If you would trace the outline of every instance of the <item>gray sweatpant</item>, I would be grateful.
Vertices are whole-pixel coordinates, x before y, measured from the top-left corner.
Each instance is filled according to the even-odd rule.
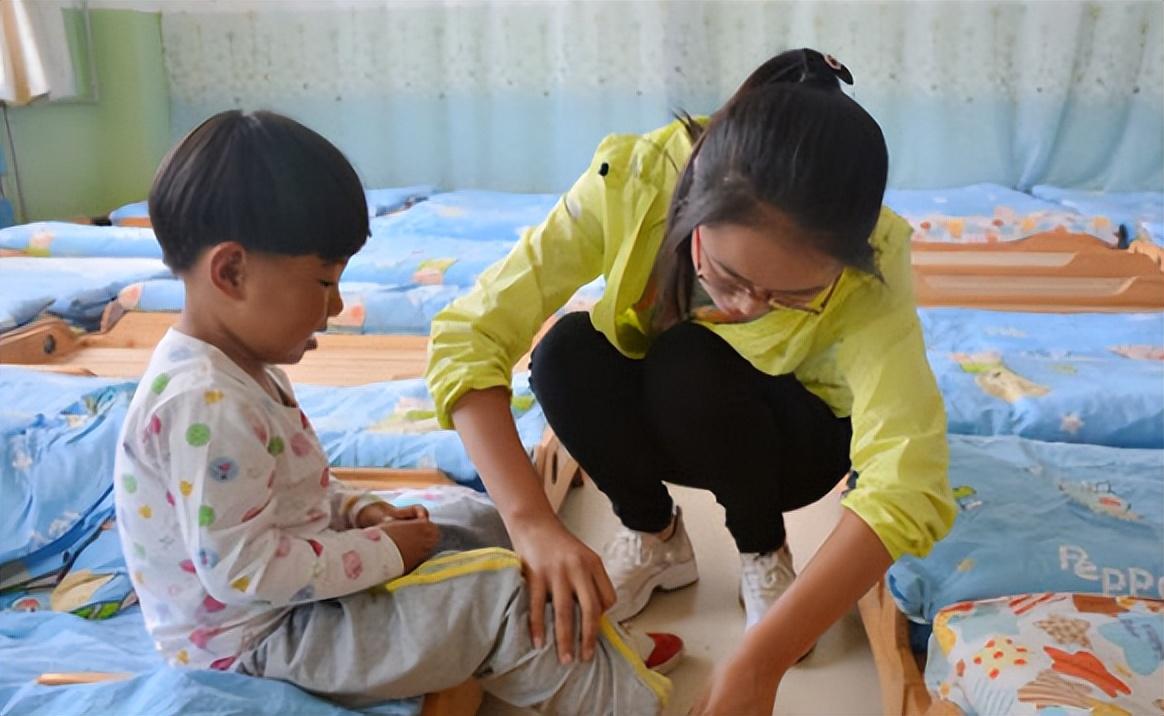
[[[556,714],[646,715],[659,713],[669,693],[670,681],[646,668],[619,628],[604,618],[594,659],[561,666],[556,654],[551,606],[546,609],[546,641],[541,649],[534,648],[529,631],[529,601],[518,558],[509,550],[491,548],[441,555],[382,587],[341,598],[297,606],[279,628],[237,662],[241,673],[287,681],[351,707],[443,690],[477,676],[484,690],[509,703]]]
[[[438,555],[409,574],[382,587],[340,598],[296,606],[282,623],[252,651],[242,655],[234,667],[242,673],[287,681],[352,708],[442,690],[477,676],[485,690],[510,703],[557,714],[642,715],[659,713],[671,688],[669,680],[646,669],[621,630],[605,619],[593,661],[559,665],[555,646],[552,607],[546,606],[546,638],[544,647],[535,650],[529,632],[529,598],[516,554],[493,545],[509,545],[502,521],[487,497],[461,487],[403,491],[383,497],[399,504],[424,504],[442,531],[438,550],[484,548]],[[579,618],[575,615],[575,635],[579,634]]]

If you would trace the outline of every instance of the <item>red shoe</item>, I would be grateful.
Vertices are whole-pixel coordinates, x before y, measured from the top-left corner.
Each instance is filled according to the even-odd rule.
[[[650,654],[644,659],[645,665],[650,669],[661,674],[667,674],[680,662],[684,649],[684,641],[676,635],[669,633],[648,633],[645,635],[652,640],[654,647]]]

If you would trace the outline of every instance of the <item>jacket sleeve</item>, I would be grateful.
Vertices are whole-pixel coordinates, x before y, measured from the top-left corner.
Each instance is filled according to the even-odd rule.
[[[889,287],[888,299],[868,308],[842,340],[838,354],[839,367],[853,395],[851,460],[859,476],[857,487],[846,496],[843,504],[857,514],[873,529],[895,560],[905,554],[923,556],[950,530],[957,512],[948,480],[947,420],[942,398],[927,358],[912,292],[908,226],[894,216],[889,231],[895,234],[887,243],[882,269]]]
[[[568,301],[578,289],[602,273],[605,250],[602,219],[606,187],[599,170],[602,146],[592,166],[557,203],[543,223],[525,232],[509,255],[482,274],[473,290],[441,311],[433,320],[426,379],[441,426],[452,428],[451,412],[459,399],[470,391],[510,385],[512,368],[529,347],[545,320]]]

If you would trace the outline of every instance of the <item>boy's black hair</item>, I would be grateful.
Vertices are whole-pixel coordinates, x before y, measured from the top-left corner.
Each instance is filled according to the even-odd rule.
[[[366,241],[369,231],[365,192],[354,169],[341,152],[322,136],[287,117],[268,111],[246,112],[231,110],[214,115],[184,137],[162,160],[149,193],[149,214],[166,263],[176,273],[189,269],[207,248],[232,240],[253,251],[288,256],[315,255],[326,261],[343,261],[357,252]]]

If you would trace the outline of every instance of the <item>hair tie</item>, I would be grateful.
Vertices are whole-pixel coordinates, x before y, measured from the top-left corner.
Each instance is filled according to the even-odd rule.
[[[850,85],[854,84],[853,76],[846,66],[830,54],[823,54],[822,57],[825,64],[832,72],[836,77],[846,84]]]

